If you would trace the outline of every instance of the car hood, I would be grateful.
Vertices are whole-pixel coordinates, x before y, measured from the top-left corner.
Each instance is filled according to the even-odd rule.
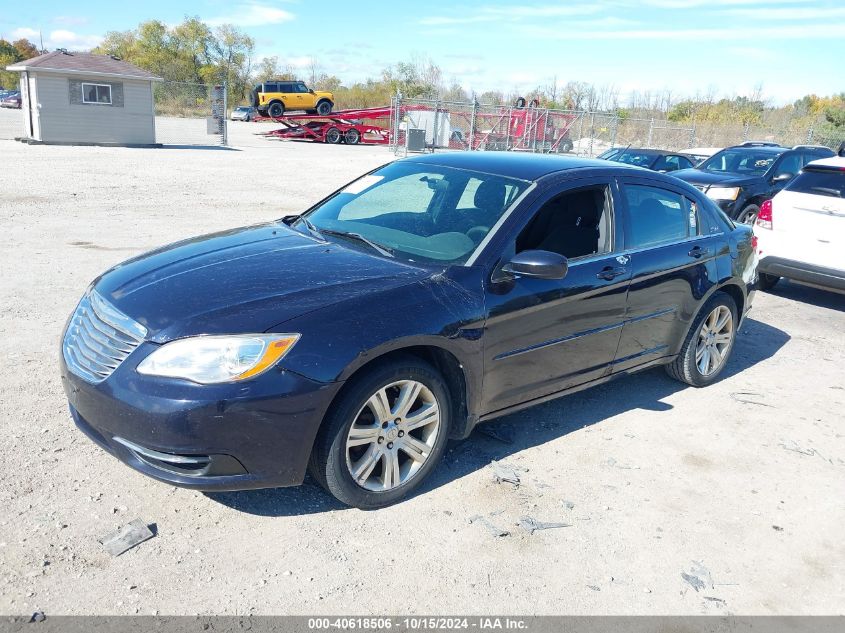
[[[729,172],[717,173],[711,172],[707,172],[697,169],[686,169],[673,172],[671,175],[694,185],[707,186],[715,185],[718,186],[741,186],[749,184],[756,179]]]
[[[366,253],[353,247],[319,241],[279,223],[265,225],[237,229],[183,241],[146,253],[112,268],[94,282],[96,291],[119,310],[148,328],[150,341],[161,342],[192,335],[261,332],[296,317],[349,298],[404,285],[431,273],[427,270]]]
[[[319,98],[324,98],[333,99],[333,93],[325,91],[314,91],[314,95]]]

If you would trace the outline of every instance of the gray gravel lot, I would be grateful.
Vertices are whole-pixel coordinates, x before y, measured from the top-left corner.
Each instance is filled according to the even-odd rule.
[[[436,476],[417,497],[375,513],[341,508],[311,482],[299,488],[209,495],[173,488],[143,477],[102,452],[72,426],[60,385],[56,363],[62,324],[91,279],[108,266],[150,248],[199,233],[271,219],[305,207],[353,177],[393,158],[386,149],[275,142],[253,136],[258,124],[232,124],[233,149],[139,149],[35,147],[0,139],[0,506],[0,613],[113,614],[463,613],[580,614],[841,614],[845,609],[845,297],[787,283],[757,297],[725,378],[707,389],[684,388],[656,369],[510,416],[489,427],[513,439],[507,444],[477,431],[468,441],[453,444]],[[155,524],[157,536],[118,558],[110,557],[96,540],[136,517]],[[519,487],[495,482],[489,463],[495,458],[523,469]],[[530,533],[516,524],[525,516],[572,526]],[[20,113],[0,111],[0,137],[17,126]],[[493,537],[475,514],[511,534]]]

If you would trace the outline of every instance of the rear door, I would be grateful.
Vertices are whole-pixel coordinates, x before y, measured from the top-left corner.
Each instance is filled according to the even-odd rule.
[[[634,177],[623,177],[621,181],[622,201],[625,217],[625,256],[630,259],[632,278],[628,293],[626,318],[612,371],[622,371],[677,352],[689,326],[708,290],[718,281],[717,258],[729,255],[728,244],[718,227],[711,226],[706,211],[685,191],[670,184]]]
[[[772,230],[779,234],[778,247],[778,256],[822,267],[842,270],[845,266],[843,255],[845,251],[845,166],[841,169],[830,168],[826,169],[809,167],[796,177],[773,201],[773,213]]]

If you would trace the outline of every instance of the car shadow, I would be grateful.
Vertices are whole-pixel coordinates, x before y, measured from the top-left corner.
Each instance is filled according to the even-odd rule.
[[[778,283],[775,287],[765,293],[792,300],[834,310],[845,311],[845,294],[835,292],[830,290],[826,290],[782,279]]]
[[[575,430],[594,425],[611,417],[636,409],[652,411],[657,415],[673,408],[663,399],[680,390],[690,388],[670,378],[661,367],[628,376],[479,425],[468,439],[450,442],[442,462],[429,479],[413,496],[421,495],[487,466],[494,460],[503,460],[514,454],[564,436]],[[208,498],[238,511],[261,516],[294,516],[346,508],[308,478],[302,486],[241,492],[205,493]],[[788,333],[749,317],[743,324],[732,356],[723,378],[730,377],[772,357],[790,338]]]

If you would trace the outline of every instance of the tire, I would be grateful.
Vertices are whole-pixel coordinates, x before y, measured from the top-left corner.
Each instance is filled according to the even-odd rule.
[[[737,217],[737,222],[742,224],[746,224],[753,225],[760,210],[759,206],[751,204],[745,207],[740,213]]]
[[[310,459],[309,470],[316,480],[342,503],[363,509],[374,509],[392,504],[407,496],[421,485],[440,460],[447,444],[451,421],[451,401],[448,388],[440,373],[426,363],[414,357],[404,356],[373,368],[353,378],[330,409],[318,434]],[[415,393],[416,388],[419,394],[404,408],[400,406],[399,395]],[[417,428],[409,429],[408,424],[416,416],[422,416],[416,422],[429,420]],[[350,439],[353,425],[358,436]],[[382,411],[383,415],[376,415],[375,409]],[[405,418],[404,413],[416,414]]]
[[[558,146],[558,151],[565,153],[571,152],[574,147],[573,142],[569,138],[562,140]]]
[[[346,131],[344,135],[344,141],[349,145],[357,145],[360,141],[360,132],[354,128]]]
[[[280,102],[276,101],[271,103],[268,107],[267,111],[269,116],[276,118],[283,116],[285,110],[284,105]]]
[[[763,291],[767,291],[771,289],[782,279],[778,276],[771,275],[766,273],[759,273],[758,288]]]
[[[340,143],[342,136],[339,130],[335,127],[330,127],[327,131],[325,135],[325,142],[331,144],[336,144]]]
[[[666,367],[667,373],[672,377],[691,386],[701,387],[714,383],[727,364],[735,345],[738,321],[736,304],[732,297],[722,292],[716,292],[702,307],[694,320],[682,347],[676,359]],[[713,358],[713,346],[707,341],[716,341],[726,331],[721,327],[712,338],[705,338],[703,327],[707,321],[708,328],[713,325],[714,314],[719,314],[716,318],[716,326],[726,311],[730,316],[730,330],[725,348],[716,348],[722,357],[717,366],[710,368],[709,364]],[[703,346],[706,350],[708,371],[702,371],[704,360],[704,354],[699,358],[699,351]]]
[[[330,101],[324,100],[317,103],[316,110],[317,114],[321,116],[326,116],[331,113],[333,105]]]

